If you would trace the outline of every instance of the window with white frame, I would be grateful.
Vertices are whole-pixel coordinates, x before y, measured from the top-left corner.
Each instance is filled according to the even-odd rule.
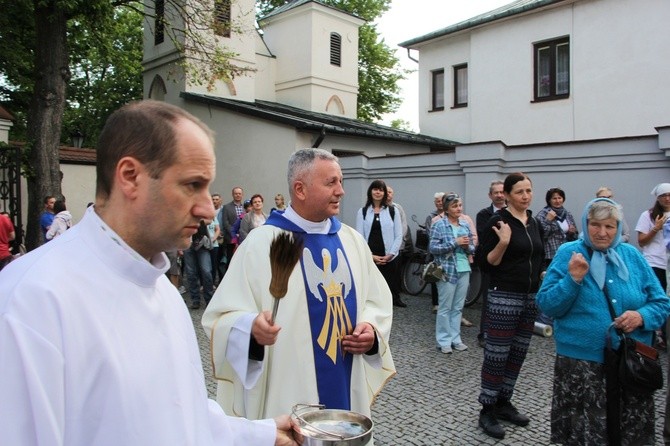
[[[466,107],[468,104],[468,68],[467,64],[462,64],[453,67],[454,75],[454,102],[453,107]]]
[[[431,72],[431,96],[431,110],[435,111],[444,110],[444,69],[439,69]]]
[[[570,57],[569,36],[557,39],[534,44],[534,59],[535,64],[534,101],[540,101],[562,99],[569,97],[570,89]]]

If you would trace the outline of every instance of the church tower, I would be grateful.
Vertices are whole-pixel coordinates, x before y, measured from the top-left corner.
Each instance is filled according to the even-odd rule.
[[[145,98],[162,100],[179,105],[181,101],[178,95],[182,92],[200,93],[249,101],[255,100],[254,81],[254,73],[256,69],[256,41],[259,37],[255,25],[255,0],[187,0],[186,14],[176,12],[173,1],[169,0],[149,0],[145,5],[145,15],[143,65],[144,92]],[[185,64],[197,64],[202,55],[202,44],[209,46],[209,51],[216,47],[220,52],[229,54],[231,63],[246,70],[246,74],[241,74],[228,81],[218,80],[210,85],[206,78],[199,82],[183,68]],[[175,35],[173,29],[189,29],[189,35],[179,34]],[[181,52],[175,44],[175,41],[183,47]],[[192,37],[198,35],[199,42]]]
[[[356,119],[358,86],[358,28],[365,23],[362,19],[327,5],[317,0],[294,0],[274,10],[260,20],[265,42],[277,61],[276,68],[275,89],[277,102],[312,111],[339,115]]]
[[[366,22],[359,18],[316,0],[293,0],[274,10],[259,21],[260,31],[256,28],[254,0],[186,0],[188,21],[175,11],[173,0],[150,0],[145,3],[144,56],[143,61],[144,93],[145,97],[182,105],[181,91],[249,102],[260,100],[288,105],[310,111],[356,118],[358,86],[358,28]],[[213,44],[229,55],[231,63],[246,70],[229,80],[210,83],[205,79],[199,84],[184,68],[184,64],[196,63],[199,53],[192,40],[182,35],[173,36],[172,29],[200,29],[202,40]]]

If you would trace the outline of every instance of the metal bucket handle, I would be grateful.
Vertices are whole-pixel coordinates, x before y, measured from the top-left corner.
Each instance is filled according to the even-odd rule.
[[[327,431],[316,426],[306,420],[299,414],[296,412],[298,411],[310,408],[315,408],[319,410],[325,409],[325,405],[319,404],[295,404],[292,409],[292,415],[306,425],[307,425],[312,429],[322,434],[326,435],[342,440],[346,439],[347,437],[339,434]]]

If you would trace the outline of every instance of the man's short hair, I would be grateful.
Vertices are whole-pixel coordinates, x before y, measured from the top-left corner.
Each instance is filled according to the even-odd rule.
[[[501,185],[504,187],[504,181],[500,180],[495,180],[490,183],[489,192],[489,194],[493,193],[493,190],[494,186]]]
[[[44,198],[44,202],[43,202],[45,205],[49,203],[48,202],[52,199],[55,199],[55,197],[50,195],[49,195]]]
[[[308,174],[316,159],[338,162],[338,158],[331,153],[323,149],[313,148],[304,148],[294,152],[290,158],[288,164],[288,172],[287,176],[289,189],[292,195],[294,181],[302,179]]]
[[[177,160],[175,124],[184,119],[195,123],[207,134],[213,144],[213,132],[197,118],[179,107],[159,101],[146,100],[129,103],[117,110],[108,118],[99,138],[97,147],[96,182],[96,196],[107,198],[111,193],[116,166],[123,157],[129,156],[135,158],[147,167],[151,177],[157,179],[165,169],[173,165]]]

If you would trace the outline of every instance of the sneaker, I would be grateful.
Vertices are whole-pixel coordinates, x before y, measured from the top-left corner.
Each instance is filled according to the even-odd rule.
[[[438,305],[433,305],[432,312],[433,314],[437,314],[438,310]]]
[[[501,400],[496,403],[495,408],[495,413],[498,418],[505,421],[508,421],[518,426],[526,426],[530,423],[530,418],[525,415],[520,413],[516,407],[509,401]]]
[[[184,294],[185,294],[187,290],[186,291],[185,285],[184,287],[183,285],[178,288],[179,293],[183,295]]]
[[[440,347],[440,351],[445,354],[451,354],[452,352],[452,348],[450,347]]]
[[[494,438],[503,439],[505,435],[505,431],[499,422],[494,412],[489,410],[487,411],[483,409],[480,412],[479,421],[479,425],[483,430],[486,434]]]
[[[467,318],[462,317],[461,322],[461,326],[468,327],[472,327],[473,325],[473,323],[466,319]]]
[[[452,345],[453,350],[460,352],[464,351],[468,349],[468,346],[463,343],[458,343],[460,344],[456,344]]]

